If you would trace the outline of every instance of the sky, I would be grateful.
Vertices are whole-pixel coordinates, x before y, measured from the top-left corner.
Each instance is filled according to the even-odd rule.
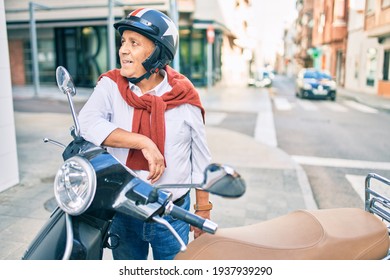
[[[273,59],[276,53],[279,49],[282,43],[283,30],[287,24],[293,22],[297,15],[296,6],[296,0],[252,0],[253,9],[256,11],[257,27],[262,44],[264,55],[267,58]]]

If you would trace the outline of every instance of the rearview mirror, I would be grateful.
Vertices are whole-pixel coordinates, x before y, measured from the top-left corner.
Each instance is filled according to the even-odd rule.
[[[58,88],[67,96],[72,115],[74,121],[75,127],[75,128],[74,132],[76,137],[80,137],[80,127],[74,107],[73,102],[71,96],[77,95],[76,94],[76,88],[72,78],[68,71],[67,71],[65,67],[61,66],[58,66],[56,70],[56,77]]]
[[[74,84],[71,76],[67,70],[62,66],[58,66],[56,70],[56,76],[57,84],[60,90],[65,94],[69,93],[70,94],[73,96],[76,95],[76,88]]]
[[[199,184],[165,184],[156,186],[156,193],[158,189],[177,188],[194,188],[203,190],[210,193],[218,195],[224,197],[236,198],[241,196],[245,193],[246,189],[246,185],[244,179],[230,166],[213,163],[207,166],[204,171],[204,177],[203,181]],[[155,202],[157,197],[154,192],[154,194],[150,196],[149,202]]]
[[[239,197],[243,195],[246,190],[246,186],[245,182],[241,176],[231,167],[226,165],[214,164],[216,163],[208,165],[204,172],[204,180],[202,189],[210,193],[219,195],[225,197]]]

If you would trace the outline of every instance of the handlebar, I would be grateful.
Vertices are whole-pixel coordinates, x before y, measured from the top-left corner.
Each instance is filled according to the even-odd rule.
[[[188,223],[208,233],[214,234],[217,230],[218,226],[217,224],[207,219],[205,219],[190,212],[182,208],[175,205],[171,202],[169,202],[166,207],[166,214],[170,214],[173,217]]]

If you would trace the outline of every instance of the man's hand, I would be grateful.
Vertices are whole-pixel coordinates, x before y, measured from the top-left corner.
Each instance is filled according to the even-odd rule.
[[[190,229],[191,233],[193,230],[194,234],[194,238],[196,239],[197,238],[205,232],[198,228],[193,226],[191,226]],[[205,219],[210,219],[210,210],[206,210],[208,211],[196,211],[195,214]]]
[[[147,179],[150,180],[153,185],[162,175],[165,170],[164,158],[155,144],[151,141],[150,140],[151,143],[141,150],[145,158],[148,162],[149,166],[149,175]]]

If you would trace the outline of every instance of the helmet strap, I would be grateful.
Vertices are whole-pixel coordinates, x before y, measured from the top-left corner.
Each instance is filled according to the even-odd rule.
[[[163,49],[160,44],[160,43],[156,42],[155,44],[155,48],[151,54],[142,64],[146,71],[146,73],[141,76],[137,78],[127,78],[128,81],[134,84],[138,83],[144,79],[148,79],[152,74],[156,73],[168,63],[164,64],[165,62],[160,59],[162,50]]]
[[[148,72],[147,72],[141,76],[137,78],[127,78],[127,80],[133,84],[137,84],[138,83],[144,79],[146,78],[147,79],[149,78],[151,74]]]

